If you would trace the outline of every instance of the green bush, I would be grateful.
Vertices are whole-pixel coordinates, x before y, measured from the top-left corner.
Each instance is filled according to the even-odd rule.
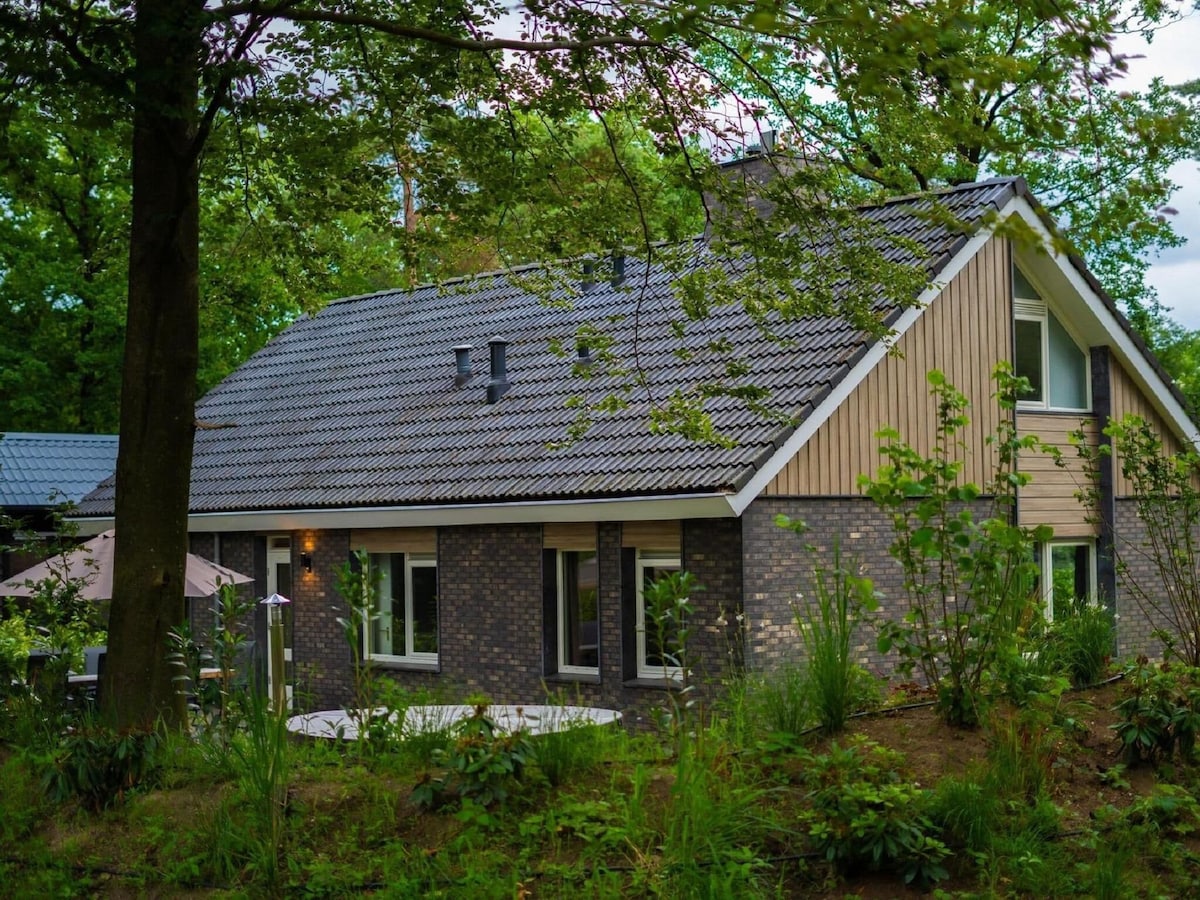
[[[936,688],[938,713],[951,725],[976,726],[989,699],[984,688],[1006,658],[1017,652],[1017,635],[1032,613],[1037,572],[1032,548],[1052,535],[1048,526],[1031,529],[1015,526],[1012,512],[1018,488],[1031,478],[1017,468],[1018,455],[1040,451],[1055,453],[1031,436],[1019,436],[1012,416],[1002,416],[996,434],[988,439],[999,461],[988,485],[964,483],[961,432],[968,426],[967,399],[936,369],[927,376],[937,411],[936,442],[929,456],[904,441],[895,429],[880,430],[881,452],[887,461],[872,478],[860,476],[860,487],[892,521],[895,537],[888,551],[903,568],[907,611],[901,620],[881,623],[878,650],[899,654],[899,672],[919,671],[925,682]],[[1025,383],[1003,365],[996,368],[997,401],[1003,410],[1012,411]],[[977,516],[984,501],[989,505],[985,515]]]
[[[97,812],[122,801],[126,792],[150,781],[158,770],[157,752],[162,738],[155,730],[143,729],[116,731],[106,727],[89,725],[67,735],[63,740],[45,777],[45,787],[52,798],[59,801],[71,796],[77,797],[90,809]]]
[[[810,807],[800,818],[817,850],[844,872],[857,866],[901,872],[905,883],[923,885],[945,878],[948,874],[943,864],[950,851],[939,838],[938,830],[929,816],[926,793],[903,777],[899,769],[901,755],[870,742],[859,742],[842,749],[835,743],[826,754],[801,753],[804,766],[802,782],[808,789]]]
[[[1065,674],[1077,688],[1097,684],[1107,673],[1115,644],[1115,627],[1110,613],[1104,606],[1083,601],[1076,601],[1059,612],[1056,607],[1056,621],[1047,625],[1039,640],[1039,653],[1046,654],[1054,667]]]
[[[1189,761],[1194,759],[1197,733],[1200,729],[1200,668],[1167,663],[1152,665],[1145,657],[1141,657],[1126,670],[1124,697],[1115,706],[1121,721],[1112,726],[1120,738],[1129,764],[1160,759],[1169,759],[1177,749],[1182,758]]]
[[[413,798],[420,805],[437,808],[453,798],[462,802],[469,801],[483,808],[502,803],[507,799],[509,786],[521,779],[525,767],[536,755],[524,731],[504,734],[487,714],[487,703],[476,703],[473,714],[454,726],[455,740],[450,750],[434,751],[434,763],[445,768],[444,773],[438,776],[427,775],[415,788]]]

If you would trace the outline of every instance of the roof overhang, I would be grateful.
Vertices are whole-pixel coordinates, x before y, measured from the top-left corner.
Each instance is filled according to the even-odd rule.
[[[189,514],[188,532],[257,532],[334,529],[570,522],[628,521],[716,518],[732,518],[738,515],[731,505],[732,495],[723,493],[696,494],[581,500],[561,500],[484,504],[460,504],[433,506],[354,507],[348,508],[244,511]],[[81,533],[91,534],[114,527],[113,517],[76,519]]]

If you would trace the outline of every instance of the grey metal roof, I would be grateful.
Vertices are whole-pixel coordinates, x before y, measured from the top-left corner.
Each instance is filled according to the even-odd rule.
[[[8,432],[0,434],[0,508],[49,507],[66,501],[77,502],[114,471],[119,440],[114,435],[94,435]]]
[[[190,506],[193,513],[335,507],[475,503],[705,493],[733,490],[745,483],[871,343],[838,317],[813,317],[777,325],[784,342],[769,340],[740,308],[724,307],[688,327],[689,358],[682,357],[666,323],[680,315],[668,271],[629,258],[622,289],[601,280],[569,309],[543,303],[507,273],[484,276],[447,287],[430,286],[343,299],[294,324],[202,398],[196,418],[215,426],[196,432]],[[745,381],[770,388],[772,406],[786,411],[791,421],[770,420],[733,398],[716,398],[707,406],[719,431],[737,441],[733,448],[701,445],[673,435],[651,434],[646,419],[653,403],[720,373],[724,359],[704,348],[715,339],[730,341],[751,370]],[[598,400],[616,384],[604,376],[587,381],[571,376],[574,328],[586,320],[604,325],[616,341],[647,387],[631,393],[628,408],[599,419],[585,437],[563,449],[554,449],[575,416],[567,401],[579,393]],[[863,210],[863,218],[923,248],[931,279],[968,239],[933,216],[930,198],[918,196]],[[936,202],[966,223],[978,223],[1025,189],[1018,179],[998,179],[942,192]],[[493,406],[485,403],[488,340],[496,334],[508,340],[509,393]],[[473,344],[472,382],[456,389],[453,346]],[[112,514],[111,479],[80,506],[82,515]],[[696,240],[693,266],[722,265]],[[909,262],[909,250],[883,242],[888,257]],[[565,358],[550,351],[552,338],[572,349]]]

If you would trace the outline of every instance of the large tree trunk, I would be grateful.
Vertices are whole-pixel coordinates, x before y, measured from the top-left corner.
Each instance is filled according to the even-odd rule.
[[[194,146],[203,4],[194,0],[140,0],[135,7],[135,99],[132,182],[132,232],[116,497],[116,556],[105,682],[102,687],[103,709],[108,720],[119,727],[153,724],[160,716],[170,723],[181,723],[185,707],[167,662],[168,636],[184,619],[183,575],[187,541],[186,525],[194,423],[195,386],[198,356],[198,162]]]

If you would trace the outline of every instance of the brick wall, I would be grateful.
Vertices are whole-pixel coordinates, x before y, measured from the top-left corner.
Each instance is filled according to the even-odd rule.
[[[690,598],[688,655],[694,682],[711,695],[735,667],[740,667],[744,654],[738,627],[738,616],[743,610],[742,523],[739,519],[700,519],[684,521],[682,534],[683,566],[703,588]]]
[[[442,528],[438,530],[438,576],[440,631],[439,659],[443,678],[471,691],[480,691],[496,702],[530,702],[542,697],[542,531],[540,525],[511,525],[503,526],[462,526]]]
[[[292,640],[298,709],[342,708],[353,695],[352,650],[337,619],[348,615],[346,604],[336,590],[335,572],[350,560],[350,532],[346,530],[296,531],[292,536]],[[312,573],[305,573],[299,564],[300,552],[311,553],[313,560]]]
[[[872,579],[876,589],[884,594],[879,613],[898,618],[907,613],[902,571],[887,553],[894,536],[890,519],[866,498],[790,499],[759,498],[744,513],[745,602],[748,628],[747,666],[752,669],[768,669],[799,658],[802,652],[792,610],[798,594],[812,595],[812,570],[815,559],[831,567],[833,547],[839,543],[843,562]],[[896,661],[877,653],[874,628],[863,627],[855,636],[853,645],[857,661],[874,672],[889,673]],[[774,523],[778,513],[804,521],[810,528],[802,537]],[[815,551],[804,549],[811,544]]]
[[[1118,629],[1117,659],[1126,660],[1141,654],[1156,658],[1162,655],[1162,643],[1151,633],[1158,628],[1170,630],[1164,618],[1146,614],[1138,600],[1136,591],[1141,590],[1153,597],[1162,598],[1164,594],[1159,572],[1144,551],[1145,526],[1137,514],[1136,501],[1129,499],[1115,501],[1115,547],[1118,563],[1116,608]]]

